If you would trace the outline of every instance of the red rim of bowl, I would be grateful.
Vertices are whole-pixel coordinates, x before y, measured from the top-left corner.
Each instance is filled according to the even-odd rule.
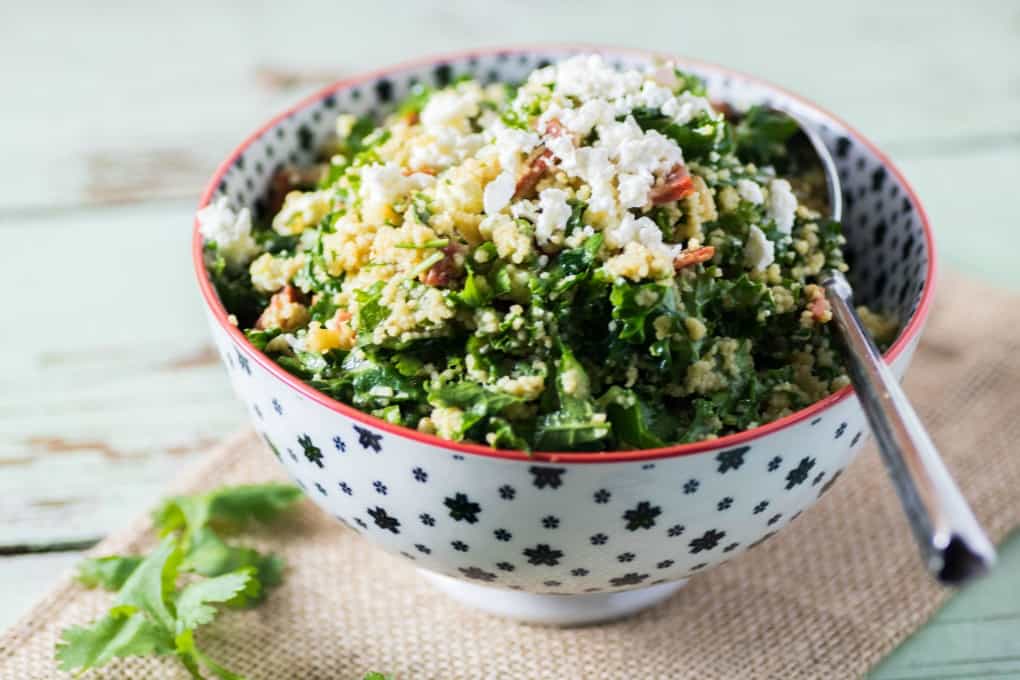
[[[302,382],[252,345],[240,330],[229,322],[228,314],[216,294],[204,264],[203,243],[196,217],[193,228],[192,255],[201,294],[216,320],[236,344],[244,347],[254,360],[276,378],[303,396],[352,419],[395,435],[454,452],[517,461],[571,463],[607,463],[652,460],[683,456],[740,445],[814,417],[852,395],[853,387],[846,387],[790,415],[752,429],[710,440],[658,448],[597,453],[547,452],[495,449],[482,445],[450,441],[405,427],[391,424],[338,401]],[[422,66],[498,54],[518,55],[539,52],[573,52],[584,51],[671,60],[740,78],[780,92],[841,125],[881,161],[901,185],[921,220],[928,256],[928,265],[918,306],[907,326],[884,356],[888,362],[895,360],[921,331],[930,310],[933,294],[936,271],[934,240],[928,217],[916,193],[898,168],[869,140],[840,118],[798,95],[754,76],[706,62],[648,50],[587,44],[547,45],[538,44],[468,50],[419,58],[341,80],[319,90],[270,120],[250,135],[220,164],[201,196],[199,209],[207,205],[237,158],[263,134],[294,113],[340,90],[366,83],[396,72]]]

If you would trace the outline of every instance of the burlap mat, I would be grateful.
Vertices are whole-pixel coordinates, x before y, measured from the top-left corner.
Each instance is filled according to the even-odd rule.
[[[820,504],[763,547],[694,579],[670,601],[629,620],[609,625],[569,630],[523,626],[465,610],[431,589],[407,563],[388,557],[306,503],[299,513],[256,541],[285,556],[290,566],[284,583],[258,610],[224,615],[201,640],[213,657],[249,678],[296,679],[359,678],[367,670],[385,671],[399,679],[524,678],[830,678],[859,676],[900,643],[935,611],[947,594],[926,577],[895,497],[874,450],[866,450]],[[1020,457],[1014,451],[1020,435],[1020,305],[1015,298],[954,277],[943,280],[938,304],[906,384],[964,490],[995,539],[1020,522]],[[62,627],[91,620],[106,608],[110,595],[85,590],[66,579],[0,640],[0,678],[23,680],[59,677],[53,661],[54,644]],[[280,478],[277,462],[251,434],[242,434],[219,447],[180,490]],[[170,660],[122,660],[88,677],[127,678],[186,678]],[[140,551],[151,542],[144,517],[129,530],[109,538],[92,552],[99,554]]]

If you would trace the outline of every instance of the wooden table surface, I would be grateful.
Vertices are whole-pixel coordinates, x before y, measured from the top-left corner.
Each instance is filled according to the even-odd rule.
[[[270,6],[185,0],[166,5],[33,2],[0,8],[0,145],[4,160],[0,175],[0,277],[9,292],[0,322],[0,608],[0,628],[14,621],[76,558],[76,551],[123,526],[218,439],[246,422],[209,343],[188,254],[192,213],[201,187],[219,160],[255,126],[317,86],[360,70],[426,54],[497,43],[586,42],[642,46],[723,63],[785,85],[839,113],[889,151],[916,186],[934,221],[944,264],[1019,290],[1016,198],[1020,183],[1020,4],[1010,0],[977,2],[860,0],[835,7],[810,1],[745,2],[465,2],[278,3]],[[1020,677],[1020,543],[1008,541],[993,577],[956,596],[939,616],[874,672],[879,679]]]

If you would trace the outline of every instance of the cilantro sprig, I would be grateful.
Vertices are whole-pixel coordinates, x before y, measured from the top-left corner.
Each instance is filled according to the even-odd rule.
[[[272,521],[301,498],[300,490],[289,485],[273,483],[227,487],[203,494],[170,498],[153,513],[153,522],[162,538],[156,548],[146,556],[109,556],[85,560],[79,565],[77,577],[83,585],[117,591],[112,607],[105,615],[88,625],[65,628],[55,650],[60,669],[78,674],[102,666],[117,657],[174,655],[195,679],[214,677],[224,680],[244,680],[241,676],[221,666],[200,649],[195,640],[195,631],[215,620],[220,606],[243,607],[256,605],[264,599],[267,590],[281,581],[284,564],[281,557],[230,543],[225,538],[251,523]]]

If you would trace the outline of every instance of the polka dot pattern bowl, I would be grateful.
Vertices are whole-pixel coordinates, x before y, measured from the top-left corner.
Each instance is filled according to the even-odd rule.
[[[789,524],[831,487],[864,441],[867,426],[860,405],[849,388],[778,422],[710,442],[654,450],[603,454],[526,454],[451,443],[382,422],[311,390],[252,347],[228,321],[202,266],[201,239],[196,230],[193,254],[215,341],[234,386],[270,450],[309,496],[325,511],[382,548],[439,577],[442,587],[491,611],[527,619],[563,623],[595,620],[629,612],[669,595],[672,585],[755,547]],[[902,375],[916,347],[930,301],[933,264],[932,240],[923,210],[902,176],[868,141],[833,116],[772,85],[710,65],[687,61],[684,66],[705,79],[713,99],[769,103],[794,111],[816,128],[834,153],[845,191],[845,226],[854,284],[861,300],[908,321],[888,356],[897,375]],[[339,112],[367,113],[386,109],[418,82],[441,85],[466,72],[487,81],[520,79],[534,68],[581,50],[554,48],[494,51],[426,60],[338,83],[270,122],[242,144],[218,170],[201,204],[225,194],[236,209],[247,205],[260,215],[270,177],[283,162],[309,162]],[[598,50],[624,67],[645,62],[648,54],[618,50]],[[643,588],[629,599],[606,595]]]

